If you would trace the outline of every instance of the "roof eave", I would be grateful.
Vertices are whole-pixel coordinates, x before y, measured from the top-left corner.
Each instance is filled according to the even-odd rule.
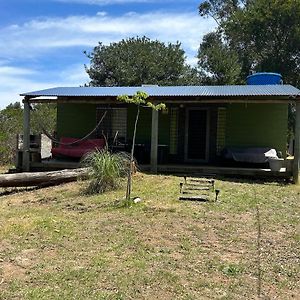
[[[148,98],[152,101],[157,102],[161,101],[167,104],[170,103],[178,104],[209,103],[286,103],[292,103],[300,101],[300,95],[276,95],[278,96],[270,95],[248,95],[242,96],[237,96],[151,96]],[[55,98],[40,98],[40,96],[25,96],[25,99],[31,103],[91,103],[89,104],[98,103],[118,103],[116,100],[117,96],[59,96]]]

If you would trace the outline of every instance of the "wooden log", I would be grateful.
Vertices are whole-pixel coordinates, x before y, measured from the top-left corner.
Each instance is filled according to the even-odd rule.
[[[30,145],[30,105],[27,98],[25,98],[24,101],[23,130],[23,146],[22,165],[22,171],[28,172],[30,169],[30,151],[29,153]]]
[[[12,174],[4,174],[0,175],[0,187],[16,187],[39,186],[49,186],[74,181],[79,177],[83,177],[87,175],[88,169],[86,168],[80,168],[72,170],[68,169],[58,171],[44,172],[28,172]]]

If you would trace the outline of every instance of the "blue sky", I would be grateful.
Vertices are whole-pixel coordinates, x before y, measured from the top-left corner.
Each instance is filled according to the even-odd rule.
[[[186,53],[188,63],[196,64],[195,58],[199,44],[204,34],[210,31],[216,26],[212,19],[203,19],[198,15],[197,10],[200,0],[167,0],[163,1],[155,0],[0,0],[0,108],[4,108],[9,103],[22,100],[18,95],[19,93],[57,86],[77,86],[88,82],[88,77],[84,69],[84,64],[90,63],[83,53],[84,50],[89,51],[100,41],[106,44],[130,37],[145,35],[152,39],[157,39],[166,43],[180,41]]]

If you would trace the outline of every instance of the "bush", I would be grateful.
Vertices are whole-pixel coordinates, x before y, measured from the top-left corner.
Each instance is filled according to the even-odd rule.
[[[0,111],[0,164],[10,164],[14,163],[16,152],[17,141],[16,138],[17,134],[23,134],[23,109],[20,103],[16,102],[17,103],[10,104],[4,109]],[[31,112],[31,134],[38,134],[42,132],[41,123],[43,123],[44,127],[48,132],[52,132],[55,128],[56,120],[56,104],[34,104],[34,111]]]
[[[13,164],[16,152],[16,142],[17,144],[16,137],[17,133],[22,133],[23,116],[23,112],[20,103],[16,102],[16,103],[8,105],[6,108],[0,111],[0,164]]]
[[[107,150],[99,150],[94,152],[87,154],[82,161],[83,165],[89,168],[88,176],[89,182],[87,186],[83,191],[87,194],[91,194],[102,193],[113,190],[120,187],[123,178],[127,176],[130,169],[130,156],[126,153],[112,153]]]

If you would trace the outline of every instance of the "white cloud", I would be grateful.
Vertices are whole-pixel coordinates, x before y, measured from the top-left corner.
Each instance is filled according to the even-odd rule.
[[[197,57],[195,56],[193,57],[187,57],[186,62],[188,64],[192,66],[196,66],[198,61]]]
[[[24,24],[17,24],[4,28],[0,30],[0,57],[34,57],[47,51],[52,49],[78,46],[84,48],[96,46],[99,40],[106,44],[128,37],[145,35],[153,39],[158,39],[165,42],[172,42],[181,41],[184,48],[188,56],[194,55],[204,34],[210,31],[214,28],[215,24],[212,20],[200,18],[196,13],[178,13],[156,12],[140,14],[136,13],[131,13],[116,17],[105,14],[102,12],[95,16],[71,16],[64,18],[52,18],[36,19]]]
[[[54,70],[55,67],[51,65],[51,59],[56,60],[51,51],[56,50],[63,51],[67,49],[72,52],[76,51],[87,50],[97,45],[99,40],[104,44],[118,41],[124,38],[147,35],[147,37],[165,42],[173,42],[180,41],[187,57],[187,62],[195,65],[195,58],[199,44],[204,34],[212,30],[216,26],[212,20],[200,18],[197,13],[173,13],[158,11],[160,12],[136,13],[129,13],[116,17],[100,11],[96,16],[71,16],[64,18],[40,18],[21,24],[14,24],[0,29],[0,105],[1,109],[11,102],[20,100],[19,93],[47,88],[55,86],[78,86],[88,81],[83,65],[78,62],[63,70]],[[56,78],[48,80],[40,69],[47,69],[47,73],[56,72],[54,76],[47,78]],[[28,68],[21,67],[16,62],[23,62],[27,67],[32,61],[37,68],[33,67]],[[42,66],[38,63],[47,57],[47,66]]]
[[[9,104],[15,102],[23,100],[19,95],[19,94],[36,90],[40,90],[57,86],[78,86],[88,82],[88,76],[85,71],[83,66],[77,64],[68,67],[60,72],[57,72],[56,80],[45,81],[44,79],[38,80],[43,77],[42,72],[37,72],[39,71],[29,69],[12,67],[10,66],[0,66],[0,84],[1,88],[0,93],[0,109],[2,109]]]
[[[103,11],[99,11],[99,13],[98,11],[96,15],[102,17],[106,16],[107,14],[107,12]]]
[[[0,64],[0,77],[10,76],[14,76],[25,75],[33,74],[37,73],[33,70],[31,70],[29,69],[16,67],[4,65],[4,63]]]
[[[59,77],[59,81],[61,86],[75,86],[82,85],[89,82],[89,77],[85,70],[83,65],[79,64],[75,64],[77,65],[72,65],[61,71],[58,77]]]

